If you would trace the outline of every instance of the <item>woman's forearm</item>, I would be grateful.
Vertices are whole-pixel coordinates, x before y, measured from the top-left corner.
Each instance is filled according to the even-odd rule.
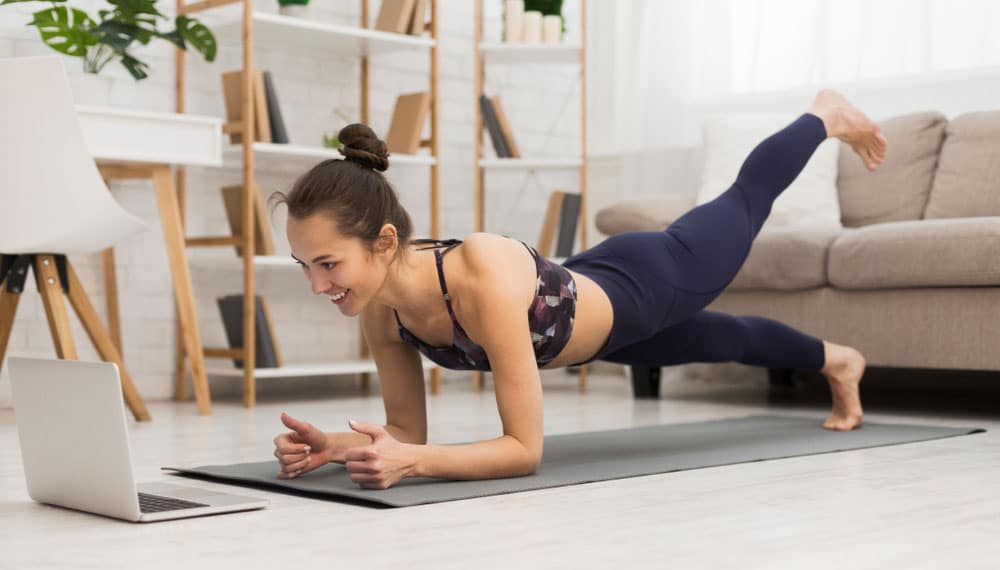
[[[467,444],[451,445],[414,445],[413,450],[415,455],[414,476],[433,477],[460,480],[468,480],[513,477],[528,475],[536,470],[541,458],[535,458],[524,445],[512,436],[505,435],[495,439]]]
[[[367,446],[372,443],[372,438],[368,435],[355,432],[326,432],[327,440],[330,445],[330,462],[344,463],[346,451],[349,449]],[[397,427],[390,425],[386,425],[385,428],[393,437],[402,442],[412,442],[407,434]]]

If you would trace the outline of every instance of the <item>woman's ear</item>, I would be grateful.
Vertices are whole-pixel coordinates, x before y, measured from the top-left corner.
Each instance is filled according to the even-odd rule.
[[[382,226],[377,240],[375,246],[375,253],[385,253],[394,256],[399,246],[397,229],[393,224],[387,223]]]

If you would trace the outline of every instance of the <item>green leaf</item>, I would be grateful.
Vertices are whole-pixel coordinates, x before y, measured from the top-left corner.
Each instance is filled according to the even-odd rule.
[[[126,53],[121,53],[121,63],[137,81],[145,78],[148,76],[148,65],[141,61]]]
[[[87,48],[98,43],[98,39],[89,30],[95,26],[95,22],[83,11],[75,8],[70,9],[65,6],[59,6],[33,13],[34,18],[29,24],[38,28],[44,43],[53,49],[64,54],[77,57],[84,57],[87,52]]]
[[[155,4],[156,0],[106,0],[115,7],[115,15],[114,19],[128,23],[137,24],[142,23],[154,28],[156,18],[166,19],[166,17],[156,9]]]
[[[137,41],[144,45],[148,43],[152,37],[151,33],[135,25],[119,22],[112,20],[108,20],[103,22],[91,32],[98,37],[100,42],[105,44],[120,52],[124,51],[131,45],[133,41]]]
[[[217,44],[214,36],[211,31],[197,20],[182,15],[176,17],[176,30],[185,41],[185,42],[193,47],[205,57],[206,61],[214,61],[217,50]]]
[[[42,1],[40,0],[0,0],[0,6],[8,4],[19,3],[29,2],[34,1]],[[45,0],[53,3],[58,2],[64,2],[67,0]]]
[[[156,33],[156,37],[158,37],[174,44],[181,49],[186,49],[186,44],[183,37],[178,30],[174,30],[166,33]]]

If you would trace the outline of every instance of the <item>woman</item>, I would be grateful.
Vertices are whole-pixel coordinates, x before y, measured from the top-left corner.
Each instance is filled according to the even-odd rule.
[[[384,489],[409,476],[473,479],[521,476],[535,472],[543,452],[542,390],[538,371],[600,360],[647,366],[733,361],[760,366],[819,370],[829,380],[834,406],[824,428],[850,431],[863,420],[858,387],[866,363],[859,351],[806,335],[776,321],[759,317],[739,317],[703,310],[734,278],[778,195],[794,180],[818,145],[831,136],[847,142],[872,171],[884,160],[887,144],[877,125],[835,92],[823,90],[802,117],[758,145],[747,158],[733,186],[716,199],[691,210],[664,231],[628,233],[613,237],[556,265],[516,240],[484,233],[471,234],[465,241],[411,240],[411,220],[382,174],[388,164],[386,148],[365,125],[349,125],[338,134],[347,160],[322,162],[300,178],[287,196],[276,192],[277,202],[288,206],[287,235],[294,258],[301,264],[314,293],[327,295],[344,315],[361,316],[363,331],[377,364],[387,419],[386,426],[350,421],[351,433],[324,433],[312,425],[283,414],[282,421],[291,431],[274,438],[283,478],[295,478],[332,461],[345,464],[354,482],[365,488]],[[459,445],[428,445],[421,353],[448,368],[492,370],[503,435],[491,440]]]

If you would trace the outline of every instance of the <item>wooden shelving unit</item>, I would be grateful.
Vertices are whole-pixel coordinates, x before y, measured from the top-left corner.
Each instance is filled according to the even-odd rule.
[[[255,133],[252,93],[253,49],[258,46],[291,51],[327,52],[360,58],[360,122],[369,124],[369,57],[376,55],[427,50],[430,60],[430,138],[421,142],[421,147],[430,149],[430,155],[392,155],[391,164],[429,168],[430,186],[431,237],[438,238],[440,233],[439,165],[438,0],[429,0],[431,18],[426,27],[429,37],[377,31],[369,28],[369,1],[360,0],[361,16],[357,27],[318,22],[254,10],[254,0],[203,0],[189,4],[182,0],[176,0],[177,14],[191,14],[233,4],[242,5],[241,17],[215,25],[212,30],[220,44],[235,43],[241,45],[243,77],[241,101],[243,122],[225,124],[225,133]],[[294,265],[292,259],[281,256],[259,256],[254,254],[254,203],[255,173],[260,169],[298,168],[300,172],[324,159],[341,157],[335,150],[323,147],[255,142],[252,136],[244,136],[242,142],[223,151],[226,164],[241,166],[244,192],[241,235],[187,238],[188,246],[241,246],[245,254],[242,258],[229,258],[242,264],[244,347],[240,349],[202,347],[207,358],[238,358],[245,362],[255,362],[254,270]],[[374,361],[370,359],[362,337],[359,358],[325,363],[291,364],[276,368],[236,368],[229,364],[216,364],[205,366],[210,375],[244,378],[243,402],[246,407],[254,407],[256,400],[256,379],[318,375],[362,374],[363,390],[369,389],[369,374],[376,371]],[[176,50],[176,111],[185,113],[185,51]],[[184,345],[178,341],[175,399],[188,399]],[[187,173],[181,168],[177,173],[178,197],[183,221]],[[424,369],[431,369],[431,389],[436,395],[440,386],[440,369],[425,360]]]
[[[474,42],[475,46],[474,69],[475,96],[474,179],[474,226],[476,231],[485,231],[485,174],[487,170],[514,170],[533,171],[547,169],[576,169],[579,173],[579,185],[581,197],[580,216],[580,244],[582,248],[587,248],[587,130],[586,117],[587,101],[586,78],[586,53],[587,31],[586,0],[580,0],[580,26],[581,36],[579,44],[540,44],[488,42],[483,39],[484,0],[477,0],[475,4]],[[580,156],[554,158],[483,158],[484,125],[479,102],[484,86],[487,65],[570,65],[579,66],[580,96]],[[587,392],[587,366],[582,366],[579,372],[580,392]],[[482,374],[477,371],[474,377],[475,390],[480,390],[482,385]]]

